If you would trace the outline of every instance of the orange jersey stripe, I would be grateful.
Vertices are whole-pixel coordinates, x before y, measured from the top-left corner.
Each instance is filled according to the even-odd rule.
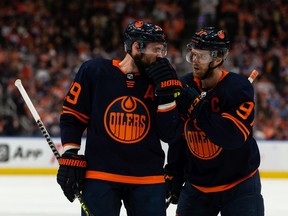
[[[239,129],[243,134],[244,135],[244,139],[245,141],[250,133],[249,131],[245,126],[244,124],[237,119],[231,115],[227,114],[228,113],[224,113],[221,115],[225,118],[232,120],[234,123]]]
[[[85,120],[76,114],[76,113],[68,111],[63,111],[63,114],[72,114],[73,115],[81,121],[85,123],[87,123],[89,122]]]
[[[89,117],[87,117],[87,116],[80,113],[76,111],[65,106],[63,106],[63,114],[71,114],[73,115],[81,121],[85,123],[88,123]]]
[[[83,118],[88,120],[89,118],[89,117],[85,115],[70,108],[66,106],[63,106],[63,110],[67,110],[72,112],[75,113]]]
[[[237,181],[230,184],[223,185],[219,186],[211,187],[205,187],[199,186],[192,184],[194,187],[201,191],[205,193],[218,192],[224,191],[232,188],[240,183],[253,176],[257,171],[257,168],[256,170],[252,172],[252,173],[245,177]]]
[[[124,71],[120,68],[119,64],[121,61],[122,60],[114,59],[112,61],[112,65],[118,68],[119,68],[119,69],[123,74],[127,74],[128,73]],[[135,75],[139,75],[140,73],[139,72],[135,72],[135,74],[133,71],[134,76]]]
[[[129,176],[114,174],[98,171],[87,170],[86,174],[86,178],[103,180],[115,182],[133,184],[153,184],[164,183],[164,177],[163,175],[155,176],[147,176],[143,177],[133,176]]]
[[[229,117],[234,120],[236,121],[234,122],[236,122],[249,134],[250,133],[248,129],[247,129],[243,123],[233,116],[227,113],[223,113],[222,115],[223,117],[227,116],[225,117]]]

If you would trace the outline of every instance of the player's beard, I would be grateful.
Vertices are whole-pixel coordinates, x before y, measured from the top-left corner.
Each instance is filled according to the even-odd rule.
[[[212,76],[213,70],[218,66],[210,67],[210,65],[214,62],[209,62],[208,67],[207,65],[205,66],[201,65],[201,63],[194,64],[193,67],[193,76],[201,80],[207,79],[208,78]]]
[[[145,54],[140,54],[142,55],[137,55],[133,57],[135,63],[138,68],[139,72],[144,74],[145,73],[145,69],[151,65],[152,64],[145,61],[143,61],[144,57]]]

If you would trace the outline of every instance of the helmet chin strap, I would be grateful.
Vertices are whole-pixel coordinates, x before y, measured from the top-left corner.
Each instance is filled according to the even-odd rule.
[[[210,67],[212,63],[211,61],[209,64],[209,66],[204,75],[201,79],[202,80],[206,79],[207,78],[211,75],[212,71],[223,63],[223,58],[220,63],[217,65],[213,67]]]

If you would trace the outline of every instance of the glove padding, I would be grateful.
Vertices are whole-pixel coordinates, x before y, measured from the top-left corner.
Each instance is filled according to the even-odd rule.
[[[166,58],[157,58],[155,62],[147,68],[145,69],[145,73],[146,73],[148,77],[152,79],[155,85],[155,95],[159,97],[163,97],[170,98],[170,102],[174,100],[177,96],[178,97],[182,88],[182,83],[178,79],[176,71]]]
[[[202,98],[202,97],[195,89],[188,86],[184,86],[181,91],[180,95],[177,99],[176,101],[179,112],[181,114],[185,117],[189,118],[189,117],[194,119],[195,118],[199,115],[201,109],[204,103],[204,101]]]
[[[178,175],[174,173],[175,174],[166,171],[168,170],[165,170],[165,174],[164,176],[165,180],[166,192],[166,198],[169,202],[170,203],[174,204],[178,204],[180,193],[183,187],[184,179],[182,175]],[[167,205],[169,205],[168,202]]]
[[[64,194],[71,203],[75,200],[75,195],[79,193],[82,189],[83,183],[85,176],[86,169],[87,163],[85,158],[84,155],[76,155],[78,154],[72,151],[69,151],[64,153],[61,157],[59,161],[59,167],[57,175],[57,181],[58,183],[61,187],[64,193]]]

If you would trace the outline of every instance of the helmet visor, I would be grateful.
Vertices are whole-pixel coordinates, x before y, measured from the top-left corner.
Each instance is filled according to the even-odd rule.
[[[213,59],[211,55],[210,51],[200,52],[193,49],[191,51],[186,54],[186,61],[190,63],[197,63],[204,64],[209,63],[213,61]]]
[[[140,48],[139,51],[144,54],[149,55],[162,55],[160,56],[165,57],[167,54],[167,44],[165,43],[147,43],[145,47],[146,48]]]

